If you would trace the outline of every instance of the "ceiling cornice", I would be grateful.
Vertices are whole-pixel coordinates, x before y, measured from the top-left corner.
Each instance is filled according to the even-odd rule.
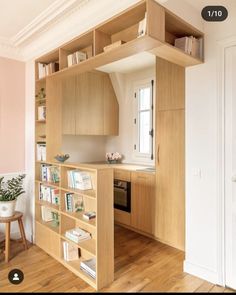
[[[58,21],[62,18],[69,13],[71,13],[80,8],[90,0],[57,0],[45,10],[41,13],[30,23],[25,27],[10,40],[13,46],[20,46],[26,42],[32,40],[30,39],[34,37],[40,33],[47,30],[51,25]]]

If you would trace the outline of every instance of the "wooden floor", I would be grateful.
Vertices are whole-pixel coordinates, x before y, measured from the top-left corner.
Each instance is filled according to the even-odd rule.
[[[177,250],[157,242],[126,229],[116,226],[115,229],[115,281],[109,286],[101,291],[143,291],[176,292],[232,292],[231,290],[215,286],[198,278],[183,273],[183,266],[184,254]],[[4,261],[2,253],[0,256],[0,292],[93,292],[94,290],[82,280],[78,278],[72,273],[37,247],[33,246],[26,251],[22,251],[22,245],[14,242],[11,250],[15,252],[14,257],[7,265]],[[8,272],[14,268],[20,269],[24,272],[25,278],[23,283],[17,286],[11,285],[8,281]]]

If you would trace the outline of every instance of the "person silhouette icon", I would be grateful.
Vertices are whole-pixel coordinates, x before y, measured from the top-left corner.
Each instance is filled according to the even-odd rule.
[[[14,269],[10,271],[8,275],[8,279],[11,284],[16,285],[21,284],[23,282],[24,278],[24,274],[21,270],[17,269]]]
[[[15,281],[19,281],[20,280],[19,277],[18,273],[14,273],[14,276],[12,280]]]

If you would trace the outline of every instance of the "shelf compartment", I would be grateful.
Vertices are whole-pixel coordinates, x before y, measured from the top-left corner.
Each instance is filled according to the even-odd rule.
[[[89,32],[82,35],[66,44],[62,47],[60,49],[60,70],[61,70],[68,67],[67,56],[77,51],[80,51],[86,53],[87,57],[87,60],[94,56],[93,47],[94,49],[93,40],[93,31],[89,31]]]
[[[52,224],[52,222],[46,222],[42,220],[38,219],[40,220],[37,220],[35,221],[42,225],[46,227],[55,233],[59,235],[59,225],[58,227],[54,227]]]
[[[203,63],[203,61],[190,55],[179,49],[167,43],[160,46],[151,50],[150,49],[150,53],[154,54],[158,57],[160,57],[170,62],[172,62],[181,66],[185,67],[197,65]]]
[[[82,249],[83,250],[87,252],[92,256],[96,256],[96,240],[93,239],[85,241],[78,243],[78,244],[74,242],[69,239],[64,235],[63,234],[61,238],[69,243],[70,243],[75,246]]]
[[[44,81],[45,78],[51,75],[45,75],[45,77],[42,77],[39,79],[39,63],[45,64],[47,65],[51,63],[59,63],[59,49],[57,49],[37,59],[36,62],[35,67],[36,81],[39,80],[40,80]],[[57,69],[56,70],[57,72]]]
[[[91,228],[94,229],[96,228],[96,218],[93,219],[88,221],[87,220],[83,218],[83,213],[85,212],[77,213],[73,213],[62,211],[61,210],[61,214],[79,223],[79,228],[80,226],[80,225],[85,226],[87,226],[85,227],[90,229],[88,231],[92,230],[91,229]]]
[[[108,45],[120,40],[127,42],[131,41],[137,38],[138,32],[139,22],[144,19],[146,11],[146,2],[142,0],[142,3],[137,4],[109,20],[95,29],[95,56],[103,52],[103,48]]]
[[[36,204],[38,204],[38,205],[50,208],[54,211],[59,212],[57,213],[61,212],[59,210],[59,206],[57,205],[55,205],[46,201],[40,200],[36,200]]]
[[[78,276],[94,288],[97,289],[96,280],[94,279],[90,276],[84,272],[80,269],[80,262],[85,259],[82,259],[75,261],[68,262],[63,259],[61,259],[62,264]]]

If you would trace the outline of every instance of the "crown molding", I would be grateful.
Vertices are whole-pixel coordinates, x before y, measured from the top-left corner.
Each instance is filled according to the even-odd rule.
[[[24,58],[21,49],[18,47],[14,46],[10,40],[6,38],[0,37],[0,56],[3,57],[12,59],[21,60],[23,61]]]
[[[49,27],[70,13],[75,12],[73,11],[80,9],[84,5],[91,0],[57,0],[45,10],[41,13],[30,23],[12,38],[10,40],[11,44],[16,47],[17,46],[21,46],[25,44],[23,43],[29,42],[39,34],[39,33],[47,31]]]

